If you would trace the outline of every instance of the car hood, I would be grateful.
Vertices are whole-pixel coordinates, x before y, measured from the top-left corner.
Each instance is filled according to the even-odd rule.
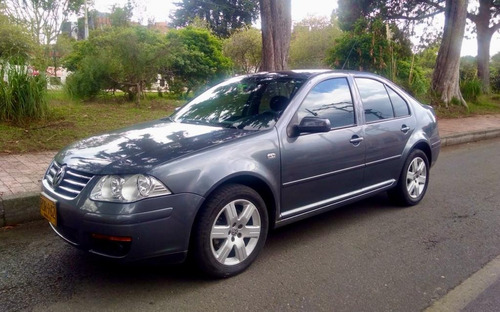
[[[76,142],[63,149],[56,155],[55,160],[60,164],[65,164],[73,169],[94,174],[121,174],[146,172],[158,164],[164,163],[188,154],[250,134],[255,132],[241,130],[173,122],[168,120],[157,120],[95,136]]]

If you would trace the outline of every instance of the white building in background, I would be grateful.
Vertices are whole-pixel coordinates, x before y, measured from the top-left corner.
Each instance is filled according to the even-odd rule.
[[[66,69],[59,66],[56,70],[53,66],[49,66],[46,70],[46,74],[48,82],[48,88],[51,89],[59,89],[65,84],[67,76],[71,73]]]

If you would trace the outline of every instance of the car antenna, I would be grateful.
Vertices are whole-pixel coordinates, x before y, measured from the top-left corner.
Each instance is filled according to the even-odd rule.
[[[344,70],[344,68],[349,59],[352,52],[357,42],[356,40],[355,40],[346,59],[342,67],[342,70]]]

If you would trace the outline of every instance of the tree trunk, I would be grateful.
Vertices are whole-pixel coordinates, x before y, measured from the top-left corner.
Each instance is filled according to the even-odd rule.
[[[262,62],[260,70],[265,71],[283,70],[287,69],[288,54],[290,45],[291,33],[291,0],[260,0],[262,39],[263,46],[262,49]]]
[[[445,104],[447,108],[452,99],[456,99],[466,107],[468,106],[462,96],[459,86],[459,72],[461,45],[463,40],[466,22],[467,10],[467,0],[446,0],[445,17],[445,22],[442,40],[438,54],[432,80],[432,89],[440,98]]]
[[[490,46],[493,33],[487,26],[485,30],[480,30],[479,24],[475,24],[477,25],[477,40],[478,48],[477,63],[478,77],[482,85],[482,89],[483,93],[488,94],[490,93],[490,71],[489,67],[490,55]],[[488,24],[489,20],[486,21],[486,27]]]
[[[490,47],[492,36],[494,32],[489,28],[490,18],[490,6],[492,5],[491,0],[480,0],[479,12],[474,20],[477,30],[477,43],[478,47],[477,56],[477,63],[478,77],[482,84],[482,89],[483,93],[488,94],[490,93],[490,74],[489,70],[490,52]]]

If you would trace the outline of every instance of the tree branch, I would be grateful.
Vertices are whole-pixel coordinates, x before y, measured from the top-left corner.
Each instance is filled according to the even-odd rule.
[[[490,29],[492,32],[493,33],[499,30],[500,28],[500,23],[498,23],[490,27]]]
[[[431,13],[419,16],[416,16],[412,17],[401,14],[389,15],[388,18],[391,19],[401,19],[405,20],[416,21],[432,17],[442,13],[442,11],[436,11]]]

